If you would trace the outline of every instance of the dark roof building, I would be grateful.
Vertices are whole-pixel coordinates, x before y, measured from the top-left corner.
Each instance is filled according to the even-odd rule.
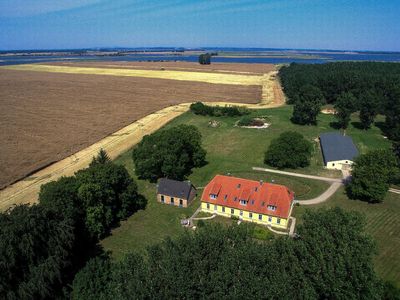
[[[163,178],[158,181],[157,195],[158,193],[158,200],[159,202],[171,204],[186,207],[193,199],[196,195],[196,189],[190,182],[186,181],[179,181]]]
[[[352,162],[359,153],[355,145],[352,140],[350,136],[343,136],[342,134],[335,132],[331,132],[327,133],[320,134],[320,140],[323,157],[325,165],[327,166],[329,162],[342,161],[348,161]]]

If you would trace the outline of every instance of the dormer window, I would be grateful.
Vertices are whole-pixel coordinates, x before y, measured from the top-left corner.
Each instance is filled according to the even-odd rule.
[[[243,205],[247,205],[247,201],[245,200],[240,200],[240,204]]]
[[[226,194],[225,193],[224,200],[227,200],[228,195]]]
[[[213,194],[210,194],[210,199],[214,200],[217,199],[217,195]]]
[[[265,205],[265,201],[264,203],[263,201],[261,205],[264,207]]]
[[[239,183],[237,186],[238,189],[241,188],[241,184]]]
[[[255,187],[255,192],[257,192],[258,191],[258,187]]]
[[[275,211],[277,207],[272,205],[268,205],[267,208],[268,210]]]
[[[254,202],[256,201],[252,200],[251,203],[251,205],[254,205]]]
[[[234,197],[234,201],[237,201],[237,197]]]

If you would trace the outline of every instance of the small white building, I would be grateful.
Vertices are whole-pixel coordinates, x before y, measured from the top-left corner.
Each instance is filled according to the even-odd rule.
[[[354,158],[358,156],[358,151],[352,140],[350,136],[344,136],[337,132],[330,132],[328,133],[324,133],[320,135],[320,140],[321,148],[325,166],[328,169],[334,169],[338,170],[347,169],[351,169],[353,162]]]

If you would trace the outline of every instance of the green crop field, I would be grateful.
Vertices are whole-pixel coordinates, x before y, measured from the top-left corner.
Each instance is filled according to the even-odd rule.
[[[171,122],[165,127],[169,127],[181,124],[189,124],[194,125],[201,131],[203,138],[203,145],[207,152],[207,165],[199,169],[195,169],[189,179],[198,187],[203,187],[215,174],[228,174],[251,179],[268,181],[286,185],[295,191],[297,199],[309,199],[321,194],[329,185],[320,181],[252,171],[253,166],[263,166],[263,154],[272,140],[288,129],[300,132],[308,139],[314,143],[314,153],[312,159],[311,166],[293,171],[302,173],[336,177],[341,177],[340,173],[336,171],[323,170],[322,158],[318,144],[315,140],[321,132],[334,131],[330,125],[334,120],[334,116],[320,114],[318,121],[318,126],[300,126],[292,124],[289,120],[292,108],[288,106],[277,108],[252,111],[252,115],[266,118],[272,125],[266,129],[251,129],[239,128],[234,126],[239,118],[196,116],[189,112],[182,115]],[[117,259],[129,251],[142,251],[148,246],[158,242],[168,237],[174,237],[184,230],[180,224],[180,219],[189,216],[198,208],[201,189],[197,198],[190,207],[185,209],[161,204],[156,202],[156,185],[136,178],[131,157],[131,150],[118,158],[116,162],[125,166],[138,183],[140,192],[148,199],[148,205],[146,209],[137,213],[113,230],[112,235],[103,240],[102,244],[106,250],[110,250]],[[384,204],[370,205],[357,201],[349,201],[343,192],[339,192],[324,205],[338,205],[347,209],[352,209],[360,211],[366,215],[367,221],[366,229],[377,241],[380,252],[376,260],[376,268],[380,275],[396,282],[400,281],[399,258],[395,255],[399,245],[399,239],[395,236],[400,226],[395,218],[400,210],[400,195],[389,195]],[[360,130],[351,125],[346,134],[352,137],[361,152],[382,147],[390,147],[390,142],[382,136],[380,129],[374,126],[370,131]],[[304,208],[300,206],[295,208],[295,214],[301,223],[301,218]],[[219,121],[219,126],[215,128],[208,126],[210,119]],[[357,117],[353,116],[353,122],[357,122]]]

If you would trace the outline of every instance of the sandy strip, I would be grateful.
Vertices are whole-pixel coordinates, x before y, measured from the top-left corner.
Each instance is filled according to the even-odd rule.
[[[203,82],[217,84],[246,85],[262,85],[263,76],[255,75],[224,74],[218,73],[194,72],[163,70],[147,70],[129,69],[107,68],[78,67],[62,66],[35,64],[16,65],[4,66],[2,68],[13,70],[29,71],[48,72],[74,74],[106,75],[115,76],[126,76],[163,79],[190,81]]]

